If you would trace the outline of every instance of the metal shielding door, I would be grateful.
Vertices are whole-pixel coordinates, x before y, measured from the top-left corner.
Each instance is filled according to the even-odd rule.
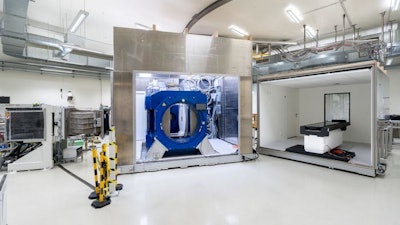
[[[387,140],[390,135],[388,132],[392,130],[386,126],[382,126],[382,123],[389,117],[390,111],[390,103],[389,82],[389,78],[386,73],[386,71],[383,71],[379,66],[375,66],[372,71],[374,79],[373,86],[374,92],[372,92],[374,95],[374,101],[373,108],[374,106],[373,120],[374,122],[372,131],[375,133],[371,136],[376,138],[372,141],[374,141],[374,149],[373,153],[374,160],[373,160],[376,170],[378,174],[384,174],[386,169],[388,152],[387,149],[389,150],[391,142]]]
[[[285,101],[286,105],[287,120],[286,129],[287,137],[290,138],[298,136],[299,130],[299,118],[298,116],[299,114],[298,110],[299,106],[299,102],[297,98],[296,100],[297,95],[289,94],[284,96]]]

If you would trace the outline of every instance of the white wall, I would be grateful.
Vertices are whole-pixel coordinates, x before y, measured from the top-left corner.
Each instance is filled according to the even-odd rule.
[[[393,67],[395,68],[391,68],[387,69],[388,74],[390,81],[389,80],[390,96],[390,113],[393,114],[400,114],[400,67]]]
[[[59,106],[74,106],[78,108],[99,108],[100,104],[108,106],[111,104],[110,80],[103,78],[100,80],[99,78],[83,77],[73,77],[70,75],[54,75],[15,71],[0,71],[0,96],[10,96],[11,104],[26,104],[41,103]],[[67,91],[71,91],[73,95],[73,101],[69,102],[67,100]]]
[[[371,139],[371,99],[371,92],[370,83],[364,83],[366,84],[346,85],[341,85],[324,87],[300,89],[300,99],[299,120],[299,124],[302,125],[320,122],[324,122],[324,93],[333,93],[350,92],[350,102],[351,106],[350,110],[350,114],[351,125],[349,126],[344,134],[344,140],[349,141],[363,143],[370,143]]]
[[[298,89],[277,86],[265,84],[260,84],[259,88],[260,90],[260,119],[259,123],[260,137],[260,145],[264,146],[269,143],[276,141],[283,140],[297,135],[299,129],[297,116],[299,107],[299,93]]]
[[[257,114],[257,84],[252,84],[252,114]]]
[[[370,83],[347,85],[339,85],[327,87],[307,88],[301,89],[289,88],[266,84],[260,84],[260,128],[260,145],[264,146],[269,143],[286,139],[295,136],[299,136],[300,125],[315,123],[324,121],[324,93],[331,93],[350,92],[351,100],[351,107],[350,112],[351,124],[345,132],[344,137],[345,141],[364,143],[370,143],[371,139],[371,92]]]

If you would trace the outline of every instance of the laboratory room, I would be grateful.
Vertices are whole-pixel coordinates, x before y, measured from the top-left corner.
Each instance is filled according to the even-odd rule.
[[[326,225],[349,224],[355,225],[400,224],[400,52],[400,0],[271,0],[186,0],[115,0],[0,0],[0,225],[107,225],[111,224],[142,225],[249,225],[273,224],[282,225]]]

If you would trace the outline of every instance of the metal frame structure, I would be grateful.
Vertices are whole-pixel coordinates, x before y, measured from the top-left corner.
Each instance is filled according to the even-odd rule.
[[[378,135],[378,125],[379,118],[378,111],[380,106],[378,96],[378,90],[379,86],[378,77],[382,75],[386,77],[386,71],[375,61],[364,62],[342,65],[338,65],[311,69],[298,71],[292,71],[262,76],[258,77],[257,84],[259,88],[261,82],[305,76],[311,76],[320,74],[369,68],[371,71],[371,143],[372,165],[370,166],[355,164],[311,156],[304,155],[262,147],[260,145],[260,141],[257,142],[257,149],[259,153],[302,162],[313,164],[335,169],[343,170],[374,177],[385,172],[386,168],[386,157],[379,148],[377,139]],[[260,122],[263,118],[260,118],[260,90],[258,87],[258,98],[257,107],[258,113],[257,124],[258,128],[257,133],[258,139],[262,138],[260,134]]]
[[[6,225],[7,223],[7,174],[3,174],[0,183],[0,225]]]
[[[114,72],[112,76],[112,98],[113,120],[116,130],[116,138],[119,148],[119,169],[121,173],[125,173],[158,170],[171,168],[204,165],[210,165],[222,163],[243,161],[254,156],[252,148],[251,111],[251,87],[252,83],[251,68],[251,59],[252,45],[251,41],[178,33],[173,33],[123,28],[114,28]],[[135,116],[135,94],[136,81],[135,72],[145,71],[163,73],[192,75],[197,74],[205,74],[239,78],[239,112],[238,116],[239,128],[238,142],[239,154],[208,156],[199,155],[171,158],[139,163],[136,162],[136,129],[134,125]]]
[[[26,170],[49,169],[53,167],[53,145],[56,135],[51,132],[53,126],[52,122],[52,113],[57,114],[58,110],[58,107],[48,105],[44,105],[40,106],[41,110],[30,110],[31,107],[33,109],[37,107],[30,105],[7,105],[6,108],[10,107],[11,108],[16,109],[20,108],[22,112],[44,112],[44,135],[45,135],[43,139],[33,139],[19,140],[28,143],[37,142],[41,142],[41,145],[37,148],[11,163],[7,164],[8,172],[14,172]],[[15,142],[12,139],[11,142]]]

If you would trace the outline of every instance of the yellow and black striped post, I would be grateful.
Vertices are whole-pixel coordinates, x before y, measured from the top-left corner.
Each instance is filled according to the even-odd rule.
[[[104,194],[104,196],[109,196],[109,187],[110,169],[110,164],[109,159],[107,156],[107,144],[103,144],[102,146],[103,152],[102,150],[103,164],[102,162],[103,171],[104,189],[103,188]]]
[[[117,180],[118,172],[118,147],[116,143],[115,136],[115,129],[113,126],[110,130],[109,134],[110,140],[109,147],[110,145],[109,152],[110,164],[111,170],[111,174],[112,172],[110,179],[111,180],[110,185],[111,188],[110,189],[111,193],[113,190],[114,192],[119,191],[123,189],[123,185],[122,184],[118,184]]]
[[[122,190],[122,184],[118,184],[117,181],[117,173],[118,175],[117,166],[117,153],[118,149],[117,145],[114,144],[116,143],[110,142],[109,147],[109,163],[110,167],[109,184],[109,191],[111,196],[117,196],[119,190]]]
[[[119,184],[117,180],[118,174],[118,147],[115,143],[115,180],[116,190],[119,191],[123,189],[123,184]]]
[[[101,208],[111,203],[110,197],[108,195],[108,171],[107,171],[109,166],[107,165],[108,163],[108,159],[106,154],[107,146],[108,145],[104,144],[102,146],[102,151],[100,154],[100,179],[99,192],[98,199],[92,202],[92,206],[95,208]]]
[[[91,199],[97,199],[99,195],[100,190],[99,183],[99,173],[98,168],[99,170],[98,155],[97,150],[96,148],[92,148],[93,167],[94,172],[95,190],[90,194],[88,198]]]
[[[115,144],[112,142],[110,142],[109,145],[109,152],[108,150],[110,166],[109,183],[109,188],[110,194],[111,196],[115,196],[119,194],[116,191],[116,183],[115,185],[116,180],[116,176],[115,161]]]

